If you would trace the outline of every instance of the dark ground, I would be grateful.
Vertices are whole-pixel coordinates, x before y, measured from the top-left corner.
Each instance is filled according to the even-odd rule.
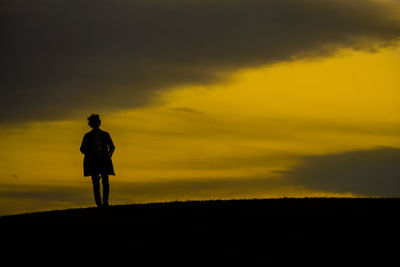
[[[114,206],[101,210],[93,208],[58,211],[0,217],[1,251],[1,266],[33,266],[44,265],[61,266],[226,266],[296,266],[300,264],[319,266],[399,266],[400,260],[399,241],[400,235],[398,218],[400,199],[312,199],[234,200],[228,201],[180,202],[153,204]]]

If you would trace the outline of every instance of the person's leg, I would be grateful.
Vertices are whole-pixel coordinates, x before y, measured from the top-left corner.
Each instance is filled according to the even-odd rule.
[[[108,206],[109,190],[109,178],[108,174],[101,174],[102,178],[103,192],[103,204],[104,206]]]
[[[100,179],[99,174],[95,174],[91,176],[92,178],[93,187],[94,197],[96,204],[98,207],[102,207],[102,205],[100,193]]]

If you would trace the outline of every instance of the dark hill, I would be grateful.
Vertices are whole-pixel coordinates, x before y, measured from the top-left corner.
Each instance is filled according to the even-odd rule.
[[[398,218],[400,199],[312,199],[233,200],[229,201],[198,201],[116,206],[101,210],[93,208],[46,212],[0,217],[2,249],[1,263],[6,262],[7,266],[67,265],[72,266],[265,266],[296,266],[300,264],[324,266],[360,266],[368,264],[374,266],[399,266],[399,222]]]

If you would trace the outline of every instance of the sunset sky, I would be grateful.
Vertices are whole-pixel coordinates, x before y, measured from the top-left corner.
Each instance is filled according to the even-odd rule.
[[[83,156],[79,150],[83,135],[88,132],[87,117],[93,113],[101,114],[102,129],[110,133],[116,147],[113,159],[116,175],[110,177],[110,204],[117,204],[200,199],[305,197],[400,197],[400,1],[393,0],[77,0],[3,0],[0,5],[2,31],[0,89],[0,215],[43,210],[94,206],[90,177],[83,177]]]

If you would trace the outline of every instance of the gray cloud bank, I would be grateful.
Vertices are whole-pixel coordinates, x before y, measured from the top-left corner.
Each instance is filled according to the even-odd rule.
[[[349,192],[358,195],[368,196],[393,197],[400,197],[400,148],[381,147],[377,149],[353,151],[334,154],[310,156],[304,156],[302,160],[302,164],[282,173],[290,184],[297,184],[309,189],[317,191],[326,191],[338,193],[345,193]]]
[[[391,45],[400,35],[400,22],[392,16],[388,3],[365,0],[245,0],[138,0],[134,1],[122,0],[3,0],[0,5],[2,32],[0,71],[0,123],[18,122],[78,116],[91,111],[108,111],[149,104],[158,90],[180,85],[216,82],[228,78],[230,72],[238,69],[306,57],[330,56],[337,48],[372,49],[384,45]]]

